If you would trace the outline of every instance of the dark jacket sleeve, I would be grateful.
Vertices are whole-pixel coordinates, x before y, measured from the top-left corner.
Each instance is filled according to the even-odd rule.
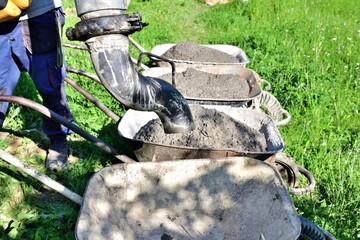
[[[6,7],[8,0],[0,0],[0,10],[4,9]]]

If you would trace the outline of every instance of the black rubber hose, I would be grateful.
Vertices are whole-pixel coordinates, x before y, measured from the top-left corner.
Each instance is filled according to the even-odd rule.
[[[308,219],[301,216],[299,216],[299,217],[301,224],[301,233],[298,239],[301,240],[326,240],[326,239],[321,228],[319,227],[314,223]]]
[[[336,240],[335,236],[331,233],[325,229],[321,228],[322,231],[324,235],[326,240]]]
[[[179,133],[194,130],[195,126],[192,114],[188,103],[182,94],[174,87],[169,83],[160,79],[147,77],[137,72],[130,58],[128,50],[129,40],[127,36],[119,34],[107,35],[90,38],[86,43],[89,49],[93,65],[101,82],[114,98],[127,107],[135,110],[144,111],[153,111],[158,115],[163,125],[165,133]]]

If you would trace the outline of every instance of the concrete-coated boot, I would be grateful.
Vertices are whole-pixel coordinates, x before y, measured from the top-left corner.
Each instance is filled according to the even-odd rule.
[[[54,171],[59,170],[67,166],[68,162],[69,149],[68,148],[66,136],[65,134],[55,134],[57,135],[49,136],[50,145],[49,143],[49,148],[46,160],[46,166],[49,170]]]

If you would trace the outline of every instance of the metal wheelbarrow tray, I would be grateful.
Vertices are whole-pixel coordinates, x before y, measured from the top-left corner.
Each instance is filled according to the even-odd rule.
[[[192,61],[176,59],[168,59],[176,63],[176,67],[185,67],[208,66],[220,66],[224,67],[228,66],[235,67],[245,67],[249,60],[246,54],[242,49],[232,45],[222,44],[206,44],[201,46],[207,47],[226,53],[235,57],[240,63],[224,63],[204,62]],[[161,44],[156,46],[149,52],[155,55],[161,56],[168,50],[177,44]],[[158,59],[154,59],[158,66],[163,67],[167,67],[170,65],[166,62]]]
[[[213,74],[227,74],[238,75],[246,80],[248,86],[247,86],[250,90],[246,97],[230,98],[205,98],[201,96],[195,97],[191,97],[184,95],[186,99],[190,104],[213,105],[217,105],[232,106],[241,107],[246,106],[248,102],[260,96],[262,92],[261,86],[259,84],[260,78],[256,72],[248,68],[243,67],[225,66],[215,66],[211,67],[207,66],[199,66],[195,67],[191,66],[191,68],[196,69],[196,70]],[[143,71],[142,74],[149,77],[160,78],[165,75],[172,73],[172,69],[168,67],[153,67],[155,68],[150,68]],[[181,73],[186,71],[190,67],[176,67],[175,73]],[[193,81],[201,81],[201,79],[190,79]],[[171,82],[176,88],[176,78],[175,82]]]
[[[264,160],[283,149],[284,144],[278,129],[273,121],[268,115],[256,110],[232,107],[207,106],[210,108],[214,108],[218,111],[224,112],[236,120],[249,126],[260,132],[265,137],[266,143],[266,151],[262,152],[244,152],[229,148],[225,149],[217,149],[211,148],[207,149],[173,145],[168,145],[138,140],[134,138],[137,132],[150,121],[158,117],[154,112],[145,112],[132,110],[128,110],[121,120],[118,126],[119,135],[124,141],[129,151],[133,152],[139,161],[158,161],[171,160],[188,159],[211,158],[217,158],[233,156],[245,156],[255,158],[260,160]],[[219,139],[221,142],[223,139]]]
[[[88,182],[76,227],[76,236],[78,240],[93,239],[124,239],[128,240],[157,239],[230,239],[243,240],[274,239],[281,240],[296,239],[300,235],[301,227],[297,213],[289,195],[277,171],[271,166],[255,159],[240,157],[235,158],[168,161],[160,162],[146,162],[126,164],[118,164],[107,167],[94,174]]]

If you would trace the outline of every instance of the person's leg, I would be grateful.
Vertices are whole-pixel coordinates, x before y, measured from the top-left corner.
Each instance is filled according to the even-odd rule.
[[[5,22],[0,24],[0,44],[1,48],[0,55],[0,94],[8,95],[12,95],[17,84],[19,79],[20,74],[20,70],[24,70],[28,69],[29,65],[28,59],[26,54],[26,50],[24,47],[24,43],[22,38],[21,27],[18,22]],[[0,102],[0,128],[2,127],[8,108],[9,102]]]
[[[37,89],[43,100],[43,105],[63,117],[70,121],[74,121],[70,111],[67,101],[64,88],[65,66],[58,68],[56,66],[56,53],[52,52],[51,53],[31,54],[29,56],[31,64],[29,73],[33,80]],[[70,134],[70,130],[58,123],[59,122],[54,121],[47,117],[43,117],[43,129],[44,133],[50,136],[62,134],[66,135]]]
[[[43,105],[63,117],[70,121],[74,121],[67,103],[64,88],[65,66],[62,53],[58,51],[60,41],[58,27],[57,16],[60,16],[60,20],[64,23],[64,16],[58,11],[51,11],[38,17],[29,20],[23,24],[26,46],[28,46],[28,55],[30,60],[30,68],[29,73],[33,80],[37,89],[43,100]],[[54,170],[63,167],[67,165],[68,151],[66,137],[71,131],[57,122],[43,116],[43,132],[48,135],[50,142],[49,151],[47,156],[46,165],[49,169]],[[29,43],[32,47],[29,48]]]
[[[64,80],[66,73],[64,58],[62,53],[59,53],[58,49],[60,42],[57,17],[60,17],[61,26],[64,24],[64,17],[61,11],[57,10],[53,10],[34,18],[30,19],[23,23],[25,38],[25,42],[28,50],[28,54],[30,61],[30,66],[29,73],[32,78],[39,93],[43,99],[43,104],[56,113],[73,122],[73,119],[68,106],[64,89]],[[58,123],[44,116],[43,123],[43,132],[49,136],[60,134],[68,134],[71,132]],[[63,61],[58,62],[59,58]]]

